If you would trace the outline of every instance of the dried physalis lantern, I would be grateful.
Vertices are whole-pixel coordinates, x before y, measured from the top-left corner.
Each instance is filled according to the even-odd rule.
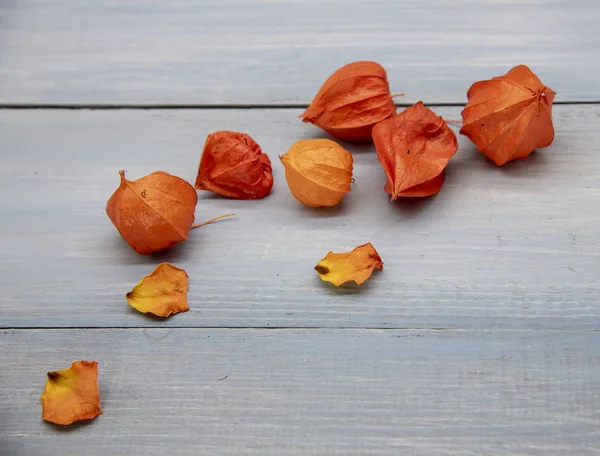
[[[148,254],[169,248],[176,243],[187,239],[188,233],[194,221],[194,214],[197,197],[196,191],[189,183],[180,178],[161,171],[155,172],[134,181],[126,180],[124,171],[120,171],[121,182],[119,187],[110,198],[106,207],[107,214],[121,235],[133,249],[142,254]]]
[[[458,146],[456,136],[443,119],[425,106],[421,101],[396,116],[377,124],[373,130],[373,138],[379,159],[382,164],[388,179],[384,189],[394,200],[400,197],[424,197],[433,195],[439,192],[444,182],[445,174],[445,168],[450,158],[457,152]]]
[[[327,281],[338,287],[346,282],[353,281],[359,286],[370,277],[374,269],[383,269],[383,263],[379,255],[371,243],[368,243],[357,247],[350,252],[344,253],[337,253],[329,252],[315,267],[315,269],[323,281]]]
[[[262,152],[260,147],[248,134],[228,131],[220,131],[210,134],[206,139],[195,184],[195,189],[208,190],[227,197],[239,199],[252,199],[263,198],[269,194],[273,185],[273,179],[270,158]]]
[[[62,425],[68,425],[81,420],[89,420],[103,413],[100,408],[100,399],[97,380],[98,372],[97,362],[81,360],[72,364],[70,368],[54,372],[49,372],[44,391],[41,397],[42,411],[42,418],[47,421]]]
[[[353,158],[349,152],[333,141],[325,139],[298,140],[280,159],[285,168],[287,182],[291,192],[296,199],[308,206],[313,207],[336,206],[350,190],[350,185],[352,180]]]
[[[188,285],[188,276],[186,271],[175,267],[167,263],[162,263],[149,275],[144,277],[130,292],[126,294],[126,299],[131,306],[142,313],[149,313],[161,317],[167,317],[173,314],[189,310],[187,299]]]
[[[379,63],[368,61],[360,61],[345,65],[332,74],[324,83],[308,108],[301,116],[303,121],[312,123],[336,138],[348,141],[370,141],[372,129],[375,124],[394,115],[396,111],[396,107],[389,89],[389,85],[385,69]]]
[[[475,82],[468,91],[468,103],[462,112],[463,124],[460,133],[466,136],[476,145],[478,149],[499,166],[510,161],[527,157],[534,149],[546,147],[552,143],[554,136],[552,117],[552,104],[556,93],[542,83],[538,77],[524,64],[510,70],[507,74],[484,81]]]

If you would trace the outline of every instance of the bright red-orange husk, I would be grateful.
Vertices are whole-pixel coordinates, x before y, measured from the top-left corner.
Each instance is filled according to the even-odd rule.
[[[206,140],[201,159],[195,184],[196,189],[208,190],[227,197],[238,199],[252,199],[263,198],[269,194],[273,185],[273,178],[271,164],[269,157],[261,151],[260,147],[248,134],[228,131],[219,131],[209,135]]]
[[[180,178],[161,171],[155,172],[134,181],[126,180],[124,171],[120,171],[121,181],[118,188],[109,199],[106,208],[107,214],[121,235],[133,249],[142,254],[148,254],[169,248],[176,243],[187,239],[188,233],[194,221],[194,213],[197,200],[197,194],[193,187],[187,182]]]
[[[510,161],[527,157],[534,149],[546,147],[552,143],[554,136],[552,117],[552,104],[556,93],[542,83],[538,77],[524,64],[511,69],[506,75],[474,83],[468,91],[468,103],[462,112],[463,124],[460,133],[468,137],[481,152],[500,166]]]
[[[368,61],[360,61],[348,64],[335,71],[324,83],[308,108],[301,116],[303,121],[312,123],[336,138],[348,141],[370,141],[373,127],[377,123],[396,114],[396,107],[391,95],[385,69],[379,63]]]
[[[400,197],[422,197],[434,195],[440,191],[445,179],[445,168],[449,160],[457,151],[458,145],[456,136],[443,119],[419,102],[394,117],[378,123],[373,130],[373,138],[379,159],[386,173],[388,180],[384,188],[386,192],[390,194],[392,199]]]

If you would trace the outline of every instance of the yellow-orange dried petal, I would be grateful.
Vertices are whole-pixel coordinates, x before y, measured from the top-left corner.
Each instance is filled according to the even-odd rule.
[[[81,360],[72,364],[70,368],[54,372],[49,372],[44,391],[41,397],[42,411],[42,418],[47,421],[62,425],[68,425],[81,420],[88,420],[102,414],[97,380],[98,374],[97,362]]]
[[[167,263],[162,263],[149,275],[144,277],[130,292],[126,294],[126,298],[129,304],[138,311],[151,314],[162,317],[167,317],[173,314],[189,310],[187,299],[188,285],[188,276],[186,271],[175,267]]]
[[[377,123],[392,116],[396,113],[396,107],[391,95],[385,69],[380,64],[370,61],[358,61],[345,65],[334,72],[324,83],[306,111],[301,116],[304,122],[310,122],[337,138],[348,141],[370,141],[372,128]]]
[[[484,81],[475,82],[468,91],[468,103],[462,112],[463,124],[460,133],[466,136],[477,146],[478,150],[500,166],[510,161],[527,157],[534,149],[548,147],[554,140],[554,129],[552,119],[552,104],[556,93],[542,83],[538,77],[525,65],[520,65],[510,70],[507,74]]]
[[[325,139],[310,139],[297,141],[280,159],[285,168],[288,185],[294,197],[306,205],[312,207],[336,206],[349,191],[352,180],[353,159],[351,154],[336,142]]]
[[[337,253],[329,252],[315,267],[315,269],[323,281],[327,281],[338,287],[346,282],[353,281],[359,286],[370,277],[374,269],[383,269],[383,263],[379,255],[371,243],[368,243],[357,247],[351,251],[346,253]]]

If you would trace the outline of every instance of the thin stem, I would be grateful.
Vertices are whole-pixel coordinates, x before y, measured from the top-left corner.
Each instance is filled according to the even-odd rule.
[[[398,94],[394,94],[390,95],[391,97],[392,98],[404,96],[406,95],[403,93],[396,93]]]
[[[449,123],[458,125],[462,125],[463,124],[462,120],[456,120],[442,119],[447,123]]]
[[[192,225],[190,229],[192,229],[200,227],[207,225],[224,218],[230,217],[236,215],[233,213],[227,213],[229,214],[224,214],[214,218],[202,223]]]

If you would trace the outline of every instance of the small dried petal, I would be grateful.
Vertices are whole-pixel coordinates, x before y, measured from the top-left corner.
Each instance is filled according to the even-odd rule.
[[[399,197],[423,197],[432,195],[439,192],[444,182],[445,168],[449,160],[458,151],[458,144],[456,136],[443,119],[424,106],[421,101],[396,116],[379,123],[373,130],[373,138],[379,159],[389,179],[384,188],[393,200]]]
[[[103,413],[100,408],[100,399],[97,380],[98,372],[97,362],[82,360],[74,363],[67,369],[55,372],[49,372],[44,391],[41,397],[42,411],[42,418],[47,421],[62,425],[68,425],[81,420],[89,420]]]
[[[373,125],[396,114],[396,107],[391,95],[385,69],[379,63],[367,61],[349,63],[335,71],[324,83],[306,111],[301,116],[304,122],[310,122],[337,138],[348,141],[370,141]]]
[[[379,255],[371,243],[368,243],[357,247],[350,252],[344,253],[336,253],[330,252],[314,267],[323,281],[329,282],[338,287],[346,282],[353,281],[359,286],[370,277],[374,269],[383,269],[383,263]]]
[[[162,263],[149,275],[144,277],[126,296],[128,302],[132,307],[141,312],[153,314],[162,317],[167,317],[173,314],[189,310],[187,299],[188,285],[188,276],[186,271],[175,267],[167,263]]]
[[[260,147],[248,134],[228,131],[220,131],[211,134],[207,137],[204,147],[195,184],[196,189],[208,190],[227,197],[239,199],[252,199],[263,198],[269,194],[273,185],[273,179],[270,158],[262,152]]]
[[[121,235],[133,249],[142,254],[148,254],[169,248],[176,243],[187,239],[188,233],[194,221],[194,213],[197,200],[197,194],[193,187],[182,179],[164,172],[158,171],[134,181],[125,180],[125,171],[120,171],[121,182],[119,187],[110,198],[106,207],[107,214]]]
[[[349,152],[333,141],[325,139],[298,140],[280,159],[285,168],[288,185],[294,197],[309,207],[336,206],[349,191],[352,178],[353,158]]]
[[[468,91],[468,103],[462,112],[463,124],[460,133],[468,137],[477,147],[484,154],[499,166],[513,160],[525,158],[535,149],[549,146],[554,140],[554,129],[552,119],[552,104],[556,93],[542,83],[538,77],[524,64],[511,69],[506,75],[474,83]]]

